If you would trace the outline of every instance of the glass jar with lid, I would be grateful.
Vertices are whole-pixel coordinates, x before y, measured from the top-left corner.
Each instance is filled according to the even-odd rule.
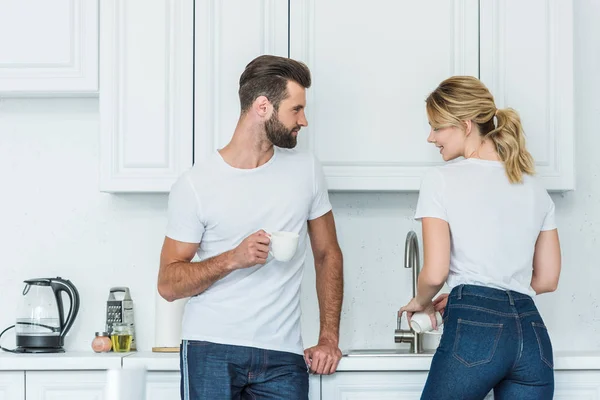
[[[113,351],[118,352],[129,352],[131,349],[131,345],[133,334],[133,328],[131,323],[113,323],[111,337]]]
[[[92,348],[95,352],[99,353],[104,352],[109,352],[112,347],[112,342],[110,336],[108,332],[96,332],[95,337],[92,342]]]

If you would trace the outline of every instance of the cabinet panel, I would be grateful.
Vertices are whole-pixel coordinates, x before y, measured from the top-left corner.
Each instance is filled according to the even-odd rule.
[[[0,92],[4,95],[20,95],[35,94],[56,95],[68,93],[98,93],[98,0],[54,0],[50,2],[46,0],[3,0],[0,9],[0,37],[5,40],[0,40]]]
[[[319,375],[310,375],[309,378],[309,400],[320,400],[321,398],[321,376]]]
[[[26,400],[104,400],[106,380],[106,371],[26,371]]]
[[[21,400],[25,399],[25,373],[22,371],[2,371],[0,374],[0,400]]]
[[[202,159],[217,149],[222,147],[230,140],[240,114],[240,107],[238,93],[240,76],[248,63],[257,56],[264,54],[288,56],[288,2],[273,0],[248,1],[244,0],[228,0],[227,3],[216,0],[196,0],[195,39],[195,161]]]
[[[517,0],[481,0],[481,80],[491,89],[499,108],[512,107],[520,113],[527,140],[527,145],[536,161],[536,169],[548,190],[569,190],[575,187],[574,171],[573,68],[573,2],[556,0],[533,0],[525,2]]]
[[[404,399],[409,400],[414,399],[419,400],[427,377],[427,372],[338,372],[336,374],[322,377],[322,398],[329,400],[379,400]]]
[[[309,127],[301,132],[301,143],[314,151],[323,164],[330,190],[417,190],[425,168],[442,162],[435,148],[425,141],[429,131],[424,99],[442,80],[452,75],[478,75],[478,0],[400,2],[392,0],[362,1],[327,1],[303,0],[291,2],[290,23],[290,56],[307,62],[313,74],[313,86],[309,91],[307,109]]]
[[[573,399],[582,400],[600,400],[600,371],[555,371],[555,387],[554,400],[569,400]]]
[[[142,0],[102,0],[101,5],[101,78],[100,109],[101,161],[100,182],[101,190],[108,192],[168,192],[172,184],[181,173],[192,165],[193,147],[193,0],[158,0],[150,2]]]
[[[180,399],[180,381],[181,377],[180,372],[148,372],[147,377],[146,396],[146,400]]]

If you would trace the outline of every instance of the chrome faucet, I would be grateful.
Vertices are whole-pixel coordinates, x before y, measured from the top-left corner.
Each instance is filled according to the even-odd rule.
[[[412,268],[412,297],[415,298],[417,291],[418,277],[420,270],[420,265],[419,246],[417,234],[413,231],[409,231],[406,238],[405,247],[405,251],[404,268]],[[422,353],[422,345],[421,334],[413,331],[412,328],[405,330],[401,329],[401,315],[397,315],[397,326],[394,337],[396,343],[410,343],[410,353]]]

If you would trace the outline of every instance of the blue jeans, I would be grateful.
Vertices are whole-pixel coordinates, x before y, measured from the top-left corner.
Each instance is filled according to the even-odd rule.
[[[308,400],[308,370],[304,358],[298,354],[240,346],[219,344],[203,341],[193,341],[183,340],[181,347],[180,358],[181,376],[181,400],[273,399]]]
[[[444,314],[444,332],[439,346],[433,358],[430,371],[421,399],[482,400],[493,388],[495,400],[541,400],[552,399],[554,390],[553,357],[551,342],[543,321],[531,297],[524,294],[472,285],[460,285],[451,291]]]

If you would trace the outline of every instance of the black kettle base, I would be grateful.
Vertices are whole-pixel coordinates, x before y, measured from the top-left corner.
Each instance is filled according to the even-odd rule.
[[[33,348],[17,347],[14,351],[14,352],[19,353],[40,354],[45,353],[63,353],[65,352],[64,348]]]

